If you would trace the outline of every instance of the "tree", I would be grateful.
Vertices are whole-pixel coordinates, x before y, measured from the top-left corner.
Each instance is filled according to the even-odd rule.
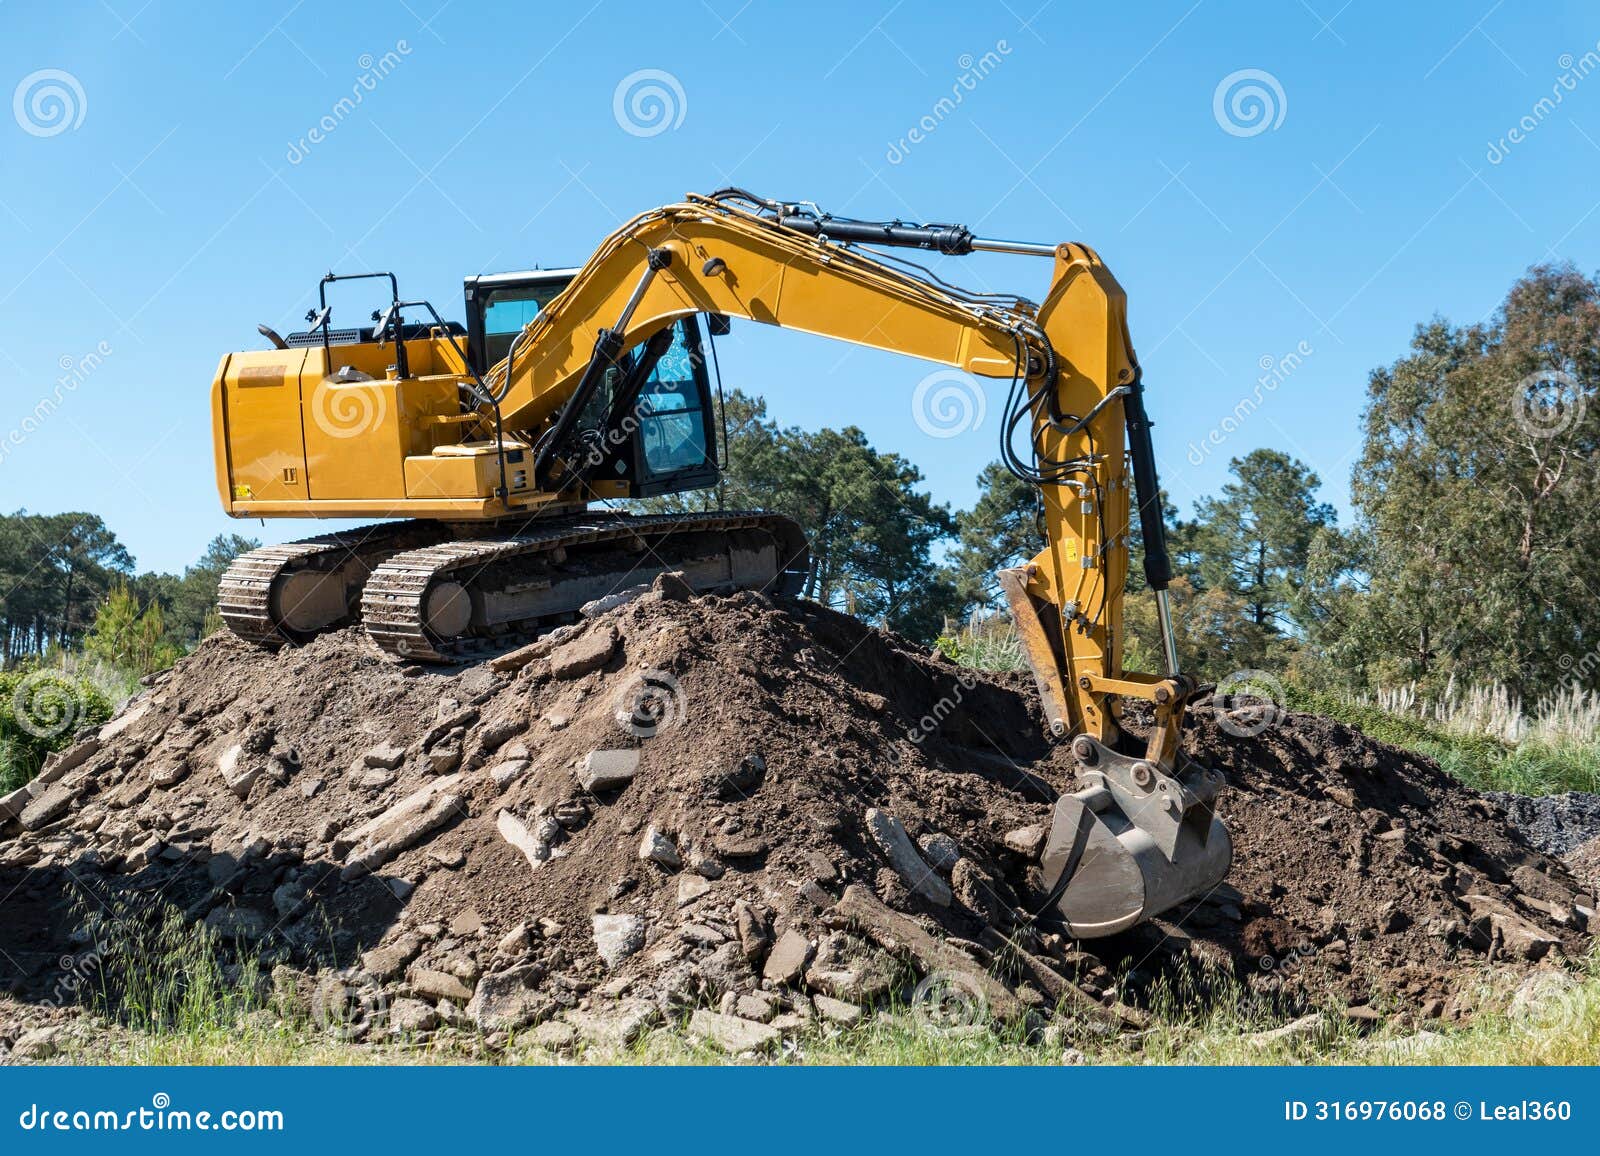
[[[171,666],[182,653],[182,648],[168,636],[160,603],[153,601],[142,607],[128,584],[116,585],[98,609],[93,626],[85,640],[86,652],[114,667],[142,676]]]
[[[988,608],[1002,600],[995,574],[997,570],[1021,564],[1036,555],[1045,543],[1039,527],[1037,489],[1010,472],[1001,461],[989,463],[978,476],[979,497],[971,510],[957,513],[955,523],[960,542],[951,559],[952,581],[964,605]]]
[[[933,547],[954,533],[955,522],[947,506],[934,503],[921,487],[921,471],[898,455],[877,451],[858,428],[807,430],[780,427],[766,416],[765,401],[733,390],[724,400],[722,414],[727,426],[726,471],[715,488],[647,500],[640,505],[654,512],[695,512],[726,507],[763,509],[790,517],[806,531],[812,555],[803,594],[926,642],[936,636],[945,616],[959,611],[953,584],[932,564]]]
[[[1368,543],[1369,598],[1362,603],[1369,678],[1382,682],[1415,679],[1425,683],[1498,681],[1533,699],[1562,685],[1600,686],[1600,663],[1591,658],[1600,639],[1600,606],[1592,591],[1592,560],[1600,556],[1600,507],[1594,500],[1600,432],[1595,386],[1600,380],[1600,286],[1568,265],[1540,265],[1515,284],[1493,318],[1460,328],[1438,317],[1416,329],[1410,354],[1370,375],[1362,456],[1354,472],[1353,496]]]
[[[1193,552],[1202,586],[1228,592],[1241,600],[1247,620],[1259,637],[1268,640],[1289,636],[1297,627],[1296,610],[1300,601],[1313,539],[1336,519],[1332,506],[1315,500],[1320,480],[1308,467],[1279,450],[1258,449],[1229,463],[1233,480],[1224,485],[1220,495],[1197,502],[1195,521],[1184,530],[1185,548]]]

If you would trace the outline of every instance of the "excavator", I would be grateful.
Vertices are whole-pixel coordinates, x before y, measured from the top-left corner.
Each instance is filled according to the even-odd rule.
[[[983,239],[962,225],[862,220],[730,188],[645,212],[617,228],[581,267],[467,277],[464,324],[444,321],[428,301],[403,300],[393,273],[326,274],[304,331],[284,336],[260,326],[271,348],[224,355],[211,388],[217,488],[232,517],[398,519],[246,553],[220,579],[219,611],[236,635],[274,646],[358,622],[378,647],[408,662],[452,663],[522,642],[574,618],[585,604],[672,570],[699,593],[756,589],[783,598],[802,591],[810,562],[804,531],[787,517],[755,511],[636,515],[612,503],[716,487],[724,469],[712,392],[714,344],[736,318],[895,352],[1008,383],[1000,440],[1006,467],[1036,487],[1045,547],[1027,563],[998,573],[1053,736],[1070,741],[1079,780],[1056,804],[1042,857],[1047,906],[1076,939],[1112,935],[1215,888],[1231,866],[1231,839],[1215,808],[1222,776],[1180,752],[1180,731],[1198,683],[1180,671],[1166,593],[1171,574],[1149,423],[1121,286],[1088,246]],[[908,249],[951,257],[993,252],[1049,262],[1050,278],[1040,299],[960,289],[904,255]],[[1145,578],[1157,599],[1166,667],[1162,676],[1124,670],[1123,589],[1131,562],[1131,512],[1137,509]],[[388,303],[359,327],[333,328],[328,289],[355,279],[376,280]],[[1133,702],[1150,721],[1142,744],[1127,728]]]

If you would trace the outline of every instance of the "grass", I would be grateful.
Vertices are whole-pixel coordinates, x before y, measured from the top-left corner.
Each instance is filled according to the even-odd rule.
[[[1020,1028],[989,1024],[950,1028],[925,1024],[910,1013],[879,1017],[850,1029],[810,1030],[759,1061],[787,1065],[1059,1065],[1069,1047],[1082,1055],[1080,1062],[1105,1065],[1269,1065],[1292,1064],[1377,1065],[1592,1065],[1600,1063],[1600,959],[1591,958],[1573,984],[1525,1011],[1511,1010],[1504,985],[1485,972],[1483,997],[1491,1006],[1466,1026],[1416,1029],[1394,1024],[1365,1037],[1330,1008],[1315,1032],[1263,1041],[1258,1034],[1283,1022],[1261,1012],[1241,990],[1198,1011],[1175,992],[1157,1002],[1151,1028],[1134,1037],[1104,1038],[1085,1031],[1029,1037]],[[513,1039],[504,1051],[490,1052],[471,1034],[419,1044],[400,1042],[373,1047],[343,1042],[305,1019],[265,1020],[247,1015],[171,1023],[156,1031],[120,1029],[112,1023],[64,1053],[66,1062],[171,1065],[571,1064],[695,1065],[736,1062],[687,1036],[680,1025],[653,1029],[627,1048],[587,1047],[565,1056]]]
[[[1097,1064],[1600,1064],[1600,954],[1599,948],[1564,985],[1520,1010],[1513,986],[1520,976],[1485,968],[1468,1004],[1478,1010],[1470,1025],[1429,1028],[1425,1035],[1398,1017],[1366,1037],[1333,1006],[1322,1012],[1317,1030],[1274,1039],[1259,1036],[1305,1010],[1275,1007],[1229,976],[1196,971],[1163,978],[1148,992],[1149,1028],[1133,1036],[1106,1036],[1084,1020],[1058,1016],[1042,1034],[1016,1024],[940,1025],[901,1005],[849,1029],[810,1028],[760,1062],[814,1065],[1056,1065],[1071,1048],[1082,1062]],[[184,923],[178,909],[157,900],[101,906],[87,899],[82,913],[92,947],[80,959],[90,980],[79,988],[90,1030],[68,1034],[62,1059],[67,1062],[152,1065],[591,1064],[693,1065],[734,1062],[685,1032],[686,1019],[648,1032],[627,1048],[587,1046],[568,1056],[539,1048],[523,1033],[494,1051],[471,1029],[446,1032],[426,1041],[395,1040],[371,1046],[347,1042],[344,1023],[304,992],[271,986],[248,955],[213,933]]]

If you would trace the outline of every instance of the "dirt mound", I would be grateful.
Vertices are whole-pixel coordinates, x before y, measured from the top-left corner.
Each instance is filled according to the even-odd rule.
[[[694,1013],[691,1030],[735,1052],[769,1046],[813,1016],[845,1023],[893,997],[1014,1016],[1064,1005],[1116,1027],[1140,1022],[1139,1002],[1198,963],[1293,1006],[1341,999],[1442,1015],[1463,974],[1492,960],[1519,967],[1581,953],[1590,895],[1507,824],[1501,811],[1426,762],[1313,715],[1262,716],[1262,707],[1197,712],[1186,747],[1228,775],[1222,809],[1237,842],[1229,885],[1136,931],[1108,940],[1072,944],[1039,912],[1038,831],[1073,770],[1066,747],[1047,743],[1028,680],[961,670],[832,611],[757,596],[689,597],[670,583],[510,655],[444,671],[396,664],[351,630],[271,654],[217,635],[0,809],[1,983],[38,1002],[60,988],[63,957],[101,959],[108,912],[164,903],[270,966],[325,1016],[330,979],[353,1004],[355,1032],[381,1024],[414,1037],[451,1025],[489,1034],[533,1027],[555,1046],[575,1035],[620,1040],[656,1019]]]

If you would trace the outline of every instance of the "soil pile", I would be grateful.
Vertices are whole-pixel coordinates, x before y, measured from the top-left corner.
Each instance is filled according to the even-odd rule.
[[[1185,748],[1228,776],[1221,807],[1237,853],[1228,884],[1142,928],[1108,940],[1070,943],[1046,916],[1036,857],[1055,797],[1074,777],[1068,747],[1046,742],[1030,679],[962,670],[835,612],[751,594],[696,597],[666,575],[653,590],[506,656],[444,670],[396,664],[352,630],[272,653],[217,635],[0,807],[0,982],[36,1003],[54,999],[64,967],[89,956],[115,987],[112,915],[161,904],[210,929],[238,956],[264,960],[278,989],[357,1035],[528,1032],[553,1047],[582,1037],[622,1041],[653,1021],[691,1015],[691,1031],[733,1052],[771,1047],[812,1018],[846,1024],[895,999],[938,1014],[1046,1017],[1059,1006],[1113,1030],[1140,1024],[1140,1003],[1186,976],[1229,977],[1290,1007],[1337,1001],[1422,1015],[1465,1015],[1462,977],[1490,962],[1521,969],[1581,955],[1595,902],[1559,862],[1533,848],[1496,805],[1447,778],[1432,764],[1324,719],[1249,704],[1197,709]]]

